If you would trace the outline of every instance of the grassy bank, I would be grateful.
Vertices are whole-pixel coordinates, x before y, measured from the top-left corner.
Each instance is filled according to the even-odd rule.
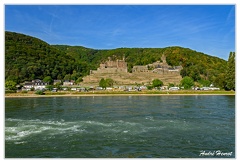
[[[22,92],[14,93],[7,93],[6,92],[5,97],[38,97],[45,96],[43,97],[50,96],[82,96],[97,95],[101,96],[101,95],[105,96],[104,95],[112,96],[110,95],[235,95],[235,92],[233,91],[199,91],[185,90],[181,90],[179,91],[138,91],[140,92],[134,91],[127,92],[123,91],[99,91],[81,92],[66,91],[62,92],[52,92],[48,91],[44,92],[44,95],[38,95],[34,92],[20,93]]]

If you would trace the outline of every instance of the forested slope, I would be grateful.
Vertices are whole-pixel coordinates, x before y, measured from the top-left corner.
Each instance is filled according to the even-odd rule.
[[[17,83],[22,82],[26,80],[38,79],[42,79],[47,76],[51,76],[53,79],[62,78],[67,74],[72,73],[75,67],[75,61],[73,57],[66,55],[64,51],[59,50],[40,40],[36,38],[28,36],[21,34],[9,32],[5,32],[5,75],[6,79],[16,81]]]
[[[71,79],[81,81],[80,79],[84,76],[88,75],[91,69],[97,69],[100,63],[107,60],[109,56],[113,59],[121,59],[124,57],[128,64],[129,73],[134,65],[145,65],[156,61],[160,61],[163,53],[166,57],[168,64],[174,66],[182,65],[183,69],[181,72],[182,77],[189,76],[194,79],[194,81],[202,83],[206,82],[209,83],[213,83],[217,85],[222,82],[224,74],[227,67],[227,61],[222,59],[198,52],[187,48],[179,47],[153,48],[120,48],[108,50],[104,50],[92,49],[80,46],[56,45],[51,45],[37,38],[13,32],[5,32],[5,80],[12,80],[18,83],[28,80],[37,79],[42,79],[47,76],[49,76],[53,79],[63,79],[67,80]]]

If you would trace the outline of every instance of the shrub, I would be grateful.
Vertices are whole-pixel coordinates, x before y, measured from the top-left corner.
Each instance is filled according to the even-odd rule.
[[[16,93],[16,90],[5,90],[5,93]]]
[[[41,90],[37,90],[35,93],[35,94],[40,95],[44,95],[45,93]]]
[[[147,88],[148,90],[152,90],[153,88],[153,86],[152,85],[148,85]]]
[[[28,93],[28,91],[26,90],[22,91],[20,92],[22,93]]]
[[[162,81],[158,79],[154,79],[152,82],[153,87],[160,87],[164,84],[163,83]]]

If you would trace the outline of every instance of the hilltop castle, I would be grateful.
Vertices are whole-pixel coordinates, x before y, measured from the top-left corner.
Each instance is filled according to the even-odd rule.
[[[123,72],[127,73],[128,72],[127,69],[127,62],[125,62],[125,58],[123,56],[123,60],[119,60],[117,59],[116,61],[112,61],[111,57],[108,57],[108,61],[104,63],[101,63],[98,69],[94,71],[95,70],[91,70],[90,73],[90,74],[103,73],[112,73]]]
[[[174,73],[179,74],[181,69],[182,69],[182,66],[175,66],[173,67],[168,65],[166,61],[166,56],[163,54],[161,58],[162,62],[158,61],[154,62],[154,63],[143,66],[134,66],[132,69],[132,73],[141,72],[146,72],[162,74],[172,74]]]
[[[151,64],[145,65],[139,65],[133,66],[132,71],[132,73],[128,73],[128,68],[124,56],[122,60],[117,59],[113,61],[111,57],[108,57],[108,61],[101,63],[97,69],[98,70],[90,70],[90,75],[87,76],[83,78],[83,83],[81,84],[86,84],[98,85],[99,81],[103,78],[112,78],[115,82],[117,84],[126,85],[139,83],[143,84],[144,83],[151,83],[152,80],[157,78],[161,80],[166,84],[171,83],[179,84],[182,78],[180,74],[180,70],[182,69],[182,66],[175,66],[173,67],[168,65],[166,61],[166,56],[163,54],[161,58],[162,62],[158,61],[155,62]]]

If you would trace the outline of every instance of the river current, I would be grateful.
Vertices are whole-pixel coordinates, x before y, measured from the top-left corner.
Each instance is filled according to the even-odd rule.
[[[5,98],[5,157],[8,158],[133,158],[230,158],[235,158],[235,96],[214,95],[200,96],[196,95],[190,96],[179,96],[115,96],[69,97],[13,98]]]

